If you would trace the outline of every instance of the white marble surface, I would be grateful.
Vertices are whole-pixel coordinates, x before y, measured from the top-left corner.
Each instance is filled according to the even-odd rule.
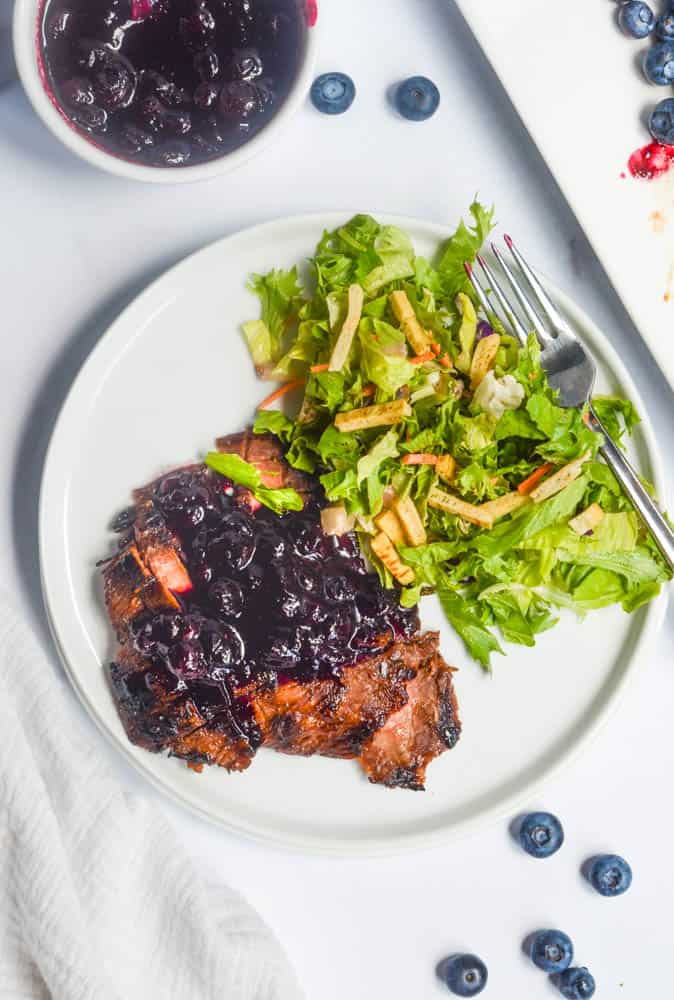
[[[63,150],[34,117],[17,83],[0,89],[0,291],[2,295],[0,425],[0,543],[4,581],[48,645],[41,603],[36,542],[37,497],[44,452],[56,414],[77,369],[113,317],[152,278],[188,252],[226,233],[268,218],[323,209],[381,210],[452,222],[478,189],[545,272],[577,298],[617,344],[648,404],[668,467],[674,459],[672,394],[617,299],[544,165],[452,4],[441,0],[323,0],[320,69],[342,69],[354,75],[360,94],[349,115],[332,121],[305,107],[279,144],[237,174],[202,185],[158,190],[99,175]],[[525,934],[541,926],[561,926],[576,940],[578,960],[594,969],[601,997],[634,1000],[667,995],[674,871],[669,861],[669,833],[674,817],[671,776],[674,765],[674,631],[672,614],[630,694],[586,755],[529,804],[558,812],[568,832],[565,848],[549,862],[532,862],[511,844],[505,822],[441,850],[389,860],[339,861],[289,855],[232,839],[166,804],[168,813],[208,877],[229,882],[243,891],[277,931],[292,956],[311,1000],[403,1000],[444,995],[434,976],[435,963],[453,950],[475,950],[490,965],[489,997],[538,999],[555,995],[545,978],[532,968],[519,949]],[[426,125],[406,125],[389,111],[384,94],[391,82],[415,71],[434,77],[444,97],[440,113]],[[626,854],[635,869],[634,887],[623,899],[603,901],[584,886],[577,871],[584,857],[605,848]],[[122,782],[148,796],[154,795],[111,750],[101,744]],[[9,0],[0,0],[0,46],[9,8]],[[516,669],[516,655],[497,669]]]

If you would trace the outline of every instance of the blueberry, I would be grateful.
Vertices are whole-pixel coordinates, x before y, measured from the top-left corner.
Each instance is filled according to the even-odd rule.
[[[257,49],[239,49],[234,52],[230,65],[229,70],[232,79],[238,79],[248,81],[254,80],[261,76],[263,72],[263,64]]]
[[[630,866],[622,857],[615,855],[600,855],[593,859],[589,868],[589,879],[594,888],[603,896],[610,897],[620,895],[628,890],[632,882],[632,871]]]
[[[328,599],[332,601],[342,602],[352,600],[355,595],[355,588],[353,584],[346,576],[341,576],[334,571],[326,576],[324,584],[325,593]]]
[[[131,63],[122,54],[112,52],[105,46],[93,46],[85,55],[84,59],[99,103],[108,111],[115,111],[129,106],[133,100],[137,85],[137,75]]]
[[[665,99],[657,105],[650,117],[649,124],[649,128],[652,136],[657,142],[670,145],[674,143],[674,99]]]
[[[224,616],[234,618],[240,617],[244,608],[244,594],[240,585],[232,580],[224,578],[217,581],[210,589],[209,598],[218,612]]]
[[[72,115],[73,121],[80,126],[83,130],[93,132],[104,132],[107,128],[108,116],[105,110],[95,105],[78,108]]]
[[[132,124],[127,124],[123,128],[120,134],[120,145],[122,150],[132,155],[136,155],[153,146],[155,141],[154,136],[150,133]]]
[[[313,82],[310,93],[311,100],[315,108],[322,113],[332,115],[342,114],[350,108],[356,96],[356,90],[354,82],[348,75],[338,72],[330,72],[321,75]]]
[[[648,4],[639,0],[630,0],[621,4],[618,14],[618,21],[621,28],[627,35],[639,39],[647,37],[654,29],[656,21],[654,13]]]
[[[643,63],[644,73],[649,82],[662,86],[672,84],[674,80],[674,42],[658,42],[645,52]]]
[[[216,51],[209,47],[197,53],[196,53],[193,59],[193,64],[197,73],[202,80],[207,81],[215,79],[219,73],[219,59]]]
[[[395,94],[395,106],[399,113],[405,118],[412,121],[423,121],[429,118],[436,112],[440,102],[440,94],[436,85],[430,79],[420,76],[413,76],[400,83]]]
[[[588,1000],[595,994],[595,980],[586,967],[574,967],[566,970],[559,976],[559,988],[562,995],[569,1000]]]
[[[202,110],[206,110],[213,107],[218,97],[218,89],[213,83],[203,82],[197,86],[194,92],[193,99],[195,106]]]
[[[547,973],[561,973],[570,966],[573,956],[573,948],[571,940],[566,934],[558,930],[550,929],[540,931],[533,937],[530,948],[530,953],[532,960],[537,967]]]
[[[446,985],[451,992],[460,997],[472,997],[481,993],[487,983],[488,973],[486,966],[477,956],[469,954],[458,954],[449,958],[445,964],[443,973]]]
[[[519,832],[519,840],[521,845],[526,852],[535,858],[546,858],[557,852],[564,842],[564,833],[560,822],[553,814],[542,812],[529,813],[523,820]]]
[[[182,680],[187,681],[205,676],[207,672],[207,666],[203,651],[200,645],[193,641],[187,640],[176,644],[168,655],[168,666],[175,675]]]
[[[211,12],[205,6],[201,6],[189,17],[180,17],[179,22],[179,33],[186,47],[194,52],[207,47],[215,34],[215,21]]]
[[[60,91],[61,96],[68,105],[73,108],[77,108],[94,105],[95,101],[95,97],[91,81],[83,77],[76,77],[65,81],[61,86]]]
[[[674,9],[673,11],[660,17],[657,22],[656,27],[656,36],[663,41],[674,41]]]
[[[225,85],[221,91],[219,104],[221,113],[226,119],[237,119],[243,123],[262,112],[272,99],[272,95],[268,88],[262,84],[257,84],[244,81],[234,81]]]

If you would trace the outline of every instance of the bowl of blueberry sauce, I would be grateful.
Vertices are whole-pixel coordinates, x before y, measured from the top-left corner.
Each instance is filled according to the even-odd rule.
[[[227,171],[249,158],[270,141],[306,96],[312,78],[316,13],[314,0],[16,0],[14,34],[18,68],[27,93],[40,116],[56,135],[83,158],[115,174],[151,181],[170,182],[202,179]]]

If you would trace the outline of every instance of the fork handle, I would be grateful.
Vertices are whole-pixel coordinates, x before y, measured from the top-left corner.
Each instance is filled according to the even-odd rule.
[[[631,464],[609,435],[591,406],[589,410],[589,424],[592,430],[603,435],[604,443],[600,451],[622,488],[649,531],[670,569],[674,571],[674,532],[659,509],[642,484]]]

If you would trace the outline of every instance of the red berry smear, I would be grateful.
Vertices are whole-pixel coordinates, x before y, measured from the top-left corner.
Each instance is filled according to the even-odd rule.
[[[653,142],[635,151],[630,157],[628,163],[630,174],[634,177],[647,180],[652,180],[666,173],[674,164],[674,146],[661,144]]]

